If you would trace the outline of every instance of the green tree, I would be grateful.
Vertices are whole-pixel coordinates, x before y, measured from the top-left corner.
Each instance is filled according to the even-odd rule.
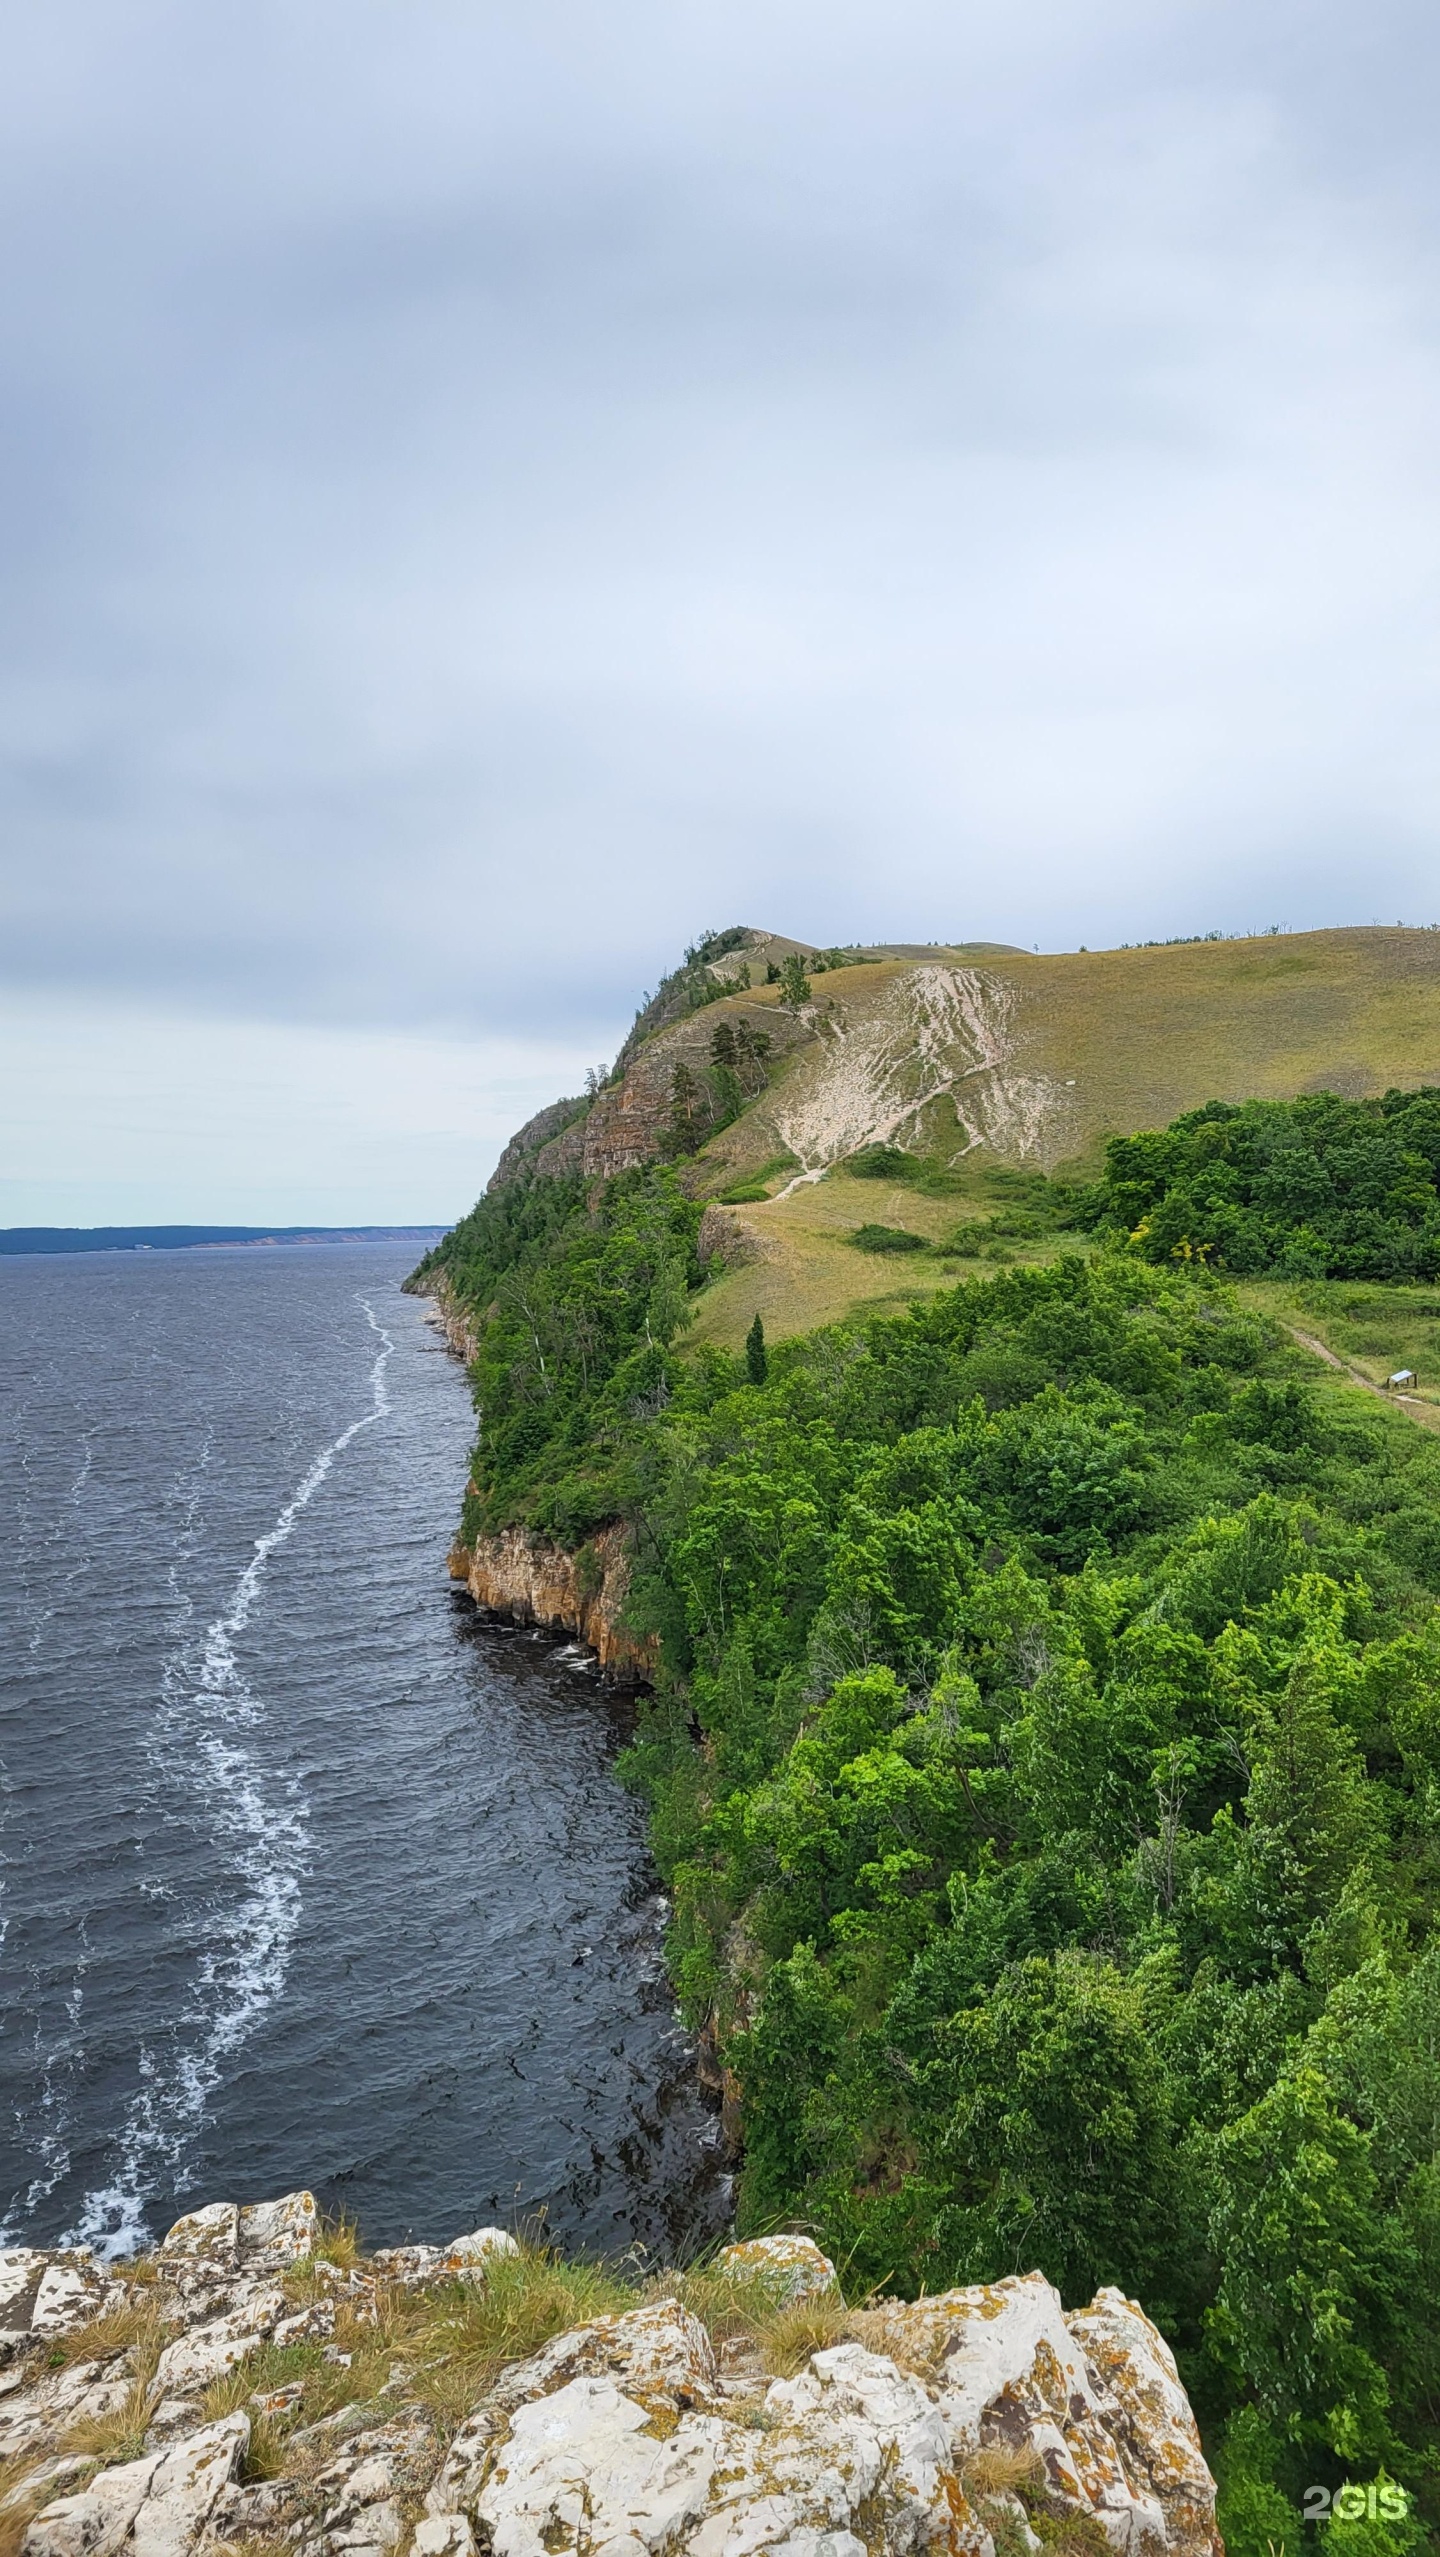
[[[771,1044],[769,1033],[754,1028],[751,1023],[742,1019],[735,1027],[735,1071],[746,1098],[753,1098],[766,1087],[767,1076],[767,1059]]]
[[[925,2074],[930,2102],[943,2097],[948,2115],[940,2142],[948,2186],[935,2226],[946,2277],[971,2282],[1038,2263],[1067,2297],[1086,2298],[1102,2283],[1115,2282],[1157,2304],[1183,2287],[1185,2214],[1173,2140],[1172,2094],[1139,1981],[1125,1978],[1110,1962],[1078,1950],[1024,1960],[1004,1972],[985,2000],[939,2025],[937,2058]]]
[[[1091,1221],[1124,1233],[1150,1261],[1210,1259],[1243,1274],[1275,1268],[1297,1276],[1432,1277],[1440,1268],[1440,1090],[1428,1088],[1355,1102],[1322,1092],[1287,1102],[1208,1103],[1162,1130],[1110,1141],[1104,1180],[1088,1193],[1081,1210]]]
[[[1313,1930],[1337,1909],[1351,1882],[1362,1884],[1381,1847],[1382,1802],[1367,1777],[1363,1753],[1346,1717],[1359,1685],[1359,1650],[1343,1636],[1344,1594],[1327,1576],[1308,1571],[1254,1614],[1245,1630],[1230,1626],[1215,1647],[1220,1678],[1243,1713],[1250,1778],[1244,1802],[1246,1826],[1236,1877],[1245,1938],[1263,1965],[1297,1962]]]
[[[709,1131],[711,1116],[707,1097],[701,1084],[689,1066],[682,1059],[673,1071],[667,1137],[667,1150],[673,1155],[684,1156],[695,1152]]]
[[[782,1001],[789,1006],[798,1007],[808,1002],[811,996],[811,983],[800,954],[792,952],[786,955],[780,964],[779,977]]]
[[[1255,2407],[1245,2406],[1231,2418],[1214,2462],[1218,2488],[1217,2517],[1227,2557],[1304,2557],[1303,2516],[1276,2481],[1287,2462],[1287,2445]]]
[[[1207,2323],[1217,2354],[1282,2429],[1346,2460],[1382,2459],[1390,2452],[1389,2387],[1375,2351],[1378,2317],[1401,2272],[1394,2235],[1380,2216],[1369,2137],[1341,2113],[1318,2067],[1302,2062],[1219,2136],[1214,2148],[1210,2240],[1221,2268],[1218,2298]]]
[[[745,1345],[745,1362],[747,1378],[752,1385],[762,1386],[766,1383],[768,1372],[768,1359],[762,1315],[757,1311],[747,1334]]]

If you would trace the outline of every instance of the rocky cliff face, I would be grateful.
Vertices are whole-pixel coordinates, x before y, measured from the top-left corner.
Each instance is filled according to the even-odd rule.
[[[603,1675],[623,1685],[648,1684],[658,1663],[658,1646],[633,1635],[621,1621],[630,1576],[624,1528],[617,1524],[603,1530],[574,1554],[519,1528],[481,1539],[472,1547],[457,1541],[448,1558],[451,1578],[464,1582],[479,1607],[518,1623],[538,1625],[579,1639],[596,1653]],[[477,1316],[457,1298],[445,1271],[437,1271],[424,1282],[433,1307],[427,1318],[442,1332],[450,1350],[469,1365],[478,1351]]]
[[[486,1187],[496,1191],[512,1180],[534,1170],[539,1156],[546,1155],[546,1169],[554,1173],[563,1167],[556,1150],[568,1130],[576,1129],[576,1145],[580,1142],[578,1125],[586,1115],[588,1103],[580,1098],[566,1098],[546,1107],[525,1123],[508,1142]]]
[[[564,2330],[526,2358],[476,2357],[476,2337],[525,2330],[528,2286],[556,2282],[498,2230],[342,2263],[319,2253],[315,2205],[306,2193],[246,2209],[219,2203],[181,2220],[150,2259],[105,2270],[82,2251],[0,2253],[0,2452],[7,2462],[0,2509],[25,2557],[266,2557],[571,2557],[1008,2557],[1065,2549],[1073,2557],[1221,2557],[1211,2479],[1171,2353],[1141,2309],[1112,2289],[1069,2315],[1041,2275],[846,2313],[827,2261],[807,2238],[774,2237],[730,2248],[698,2282],[661,2280],[644,2304]],[[724,2303],[720,2345],[682,2294]]]
[[[759,1098],[751,1133],[765,1159],[787,1151],[811,1177],[869,1141],[935,1142],[954,1154],[983,1146],[1001,1160],[1053,1162],[1075,1143],[1072,1085],[1036,1069],[1020,1027],[1020,993],[1002,972],[898,947],[876,955],[878,964],[816,975],[814,1001],[792,1009],[769,990],[736,990],[693,1010],[651,1005],[620,1055],[614,1080],[588,1102],[562,1102],[537,1115],[510,1142],[489,1185],[493,1190],[521,1172],[549,1175],[576,1172],[595,1182],[659,1159],[669,1137],[674,1076],[682,1064],[699,1080],[710,1061],[712,1035],[721,1018],[764,1033],[779,1091]],[[700,972],[713,989],[734,983],[738,952]],[[750,931],[746,957],[758,967],[779,944]]]
[[[734,1025],[744,1020],[767,1038],[774,1063],[815,1036],[809,1023],[773,1002],[737,995],[663,1027],[621,1061],[616,1078],[588,1102],[562,1102],[538,1114],[510,1140],[487,1186],[492,1192],[523,1173],[555,1178],[577,1171],[590,1183],[659,1160],[664,1152],[670,1129],[674,1078],[682,1063],[699,1080],[711,1061],[711,1038],[722,1016]]]
[[[743,1022],[768,1039],[772,1066],[813,1040],[813,1029],[800,1017],[779,1007],[774,1001],[753,1001],[744,995],[726,998],[667,1028],[637,1050],[619,1082],[598,1093],[580,1130],[570,1132],[535,1158],[538,1170],[559,1172],[577,1161],[587,1180],[600,1180],[660,1159],[669,1133],[675,1073],[683,1063],[699,1081],[711,1062],[711,1039],[722,1017],[734,1027]],[[560,1150],[578,1136],[581,1140],[577,1157],[564,1158]]]
[[[416,1293],[423,1293],[431,1299],[433,1311],[425,1318],[441,1331],[451,1352],[468,1366],[478,1353],[478,1318],[474,1310],[463,1305],[457,1296],[447,1273],[440,1270],[429,1275]]]
[[[658,1657],[656,1644],[632,1635],[621,1621],[630,1572],[623,1527],[607,1527],[574,1554],[518,1527],[480,1540],[471,1548],[459,1543],[452,1549],[449,1566],[452,1578],[463,1580],[479,1607],[521,1623],[531,1623],[574,1636],[596,1651],[602,1673],[624,1684],[646,1683],[653,1677]]]

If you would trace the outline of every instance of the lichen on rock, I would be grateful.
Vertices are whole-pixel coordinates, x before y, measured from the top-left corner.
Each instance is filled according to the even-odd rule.
[[[568,2326],[534,2351],[476,2375],[469,2403],[455,2398],[475,2348],[465,2305],[499,2283],[493,2332],[523,2332],[527,2279],[555,2294],[556,2267],[496,2229],[347,2262],[318,2253],[314,2200],[307,2193],[244,2209],[224,2203],[187,2215],[142,2265],[103,2269],[81,2249],[0,2253],[0,2304],[12,2356],[0,2402],[5,2506],[23,2522],[22,2557],[264,2557],[564,2557],[998,2557],[1081,2523],[1122,2557],[1220,2557],[1212,2483],[1172,2355],[1142,2310],[1112,2289],[1069,2316],[1041,2274],[848,2312],[829,2261],[808,2237],[788,2232],[733,2244],[690,2283],[695,2303],[728,2301],[720,2351],[677,2275],[672,2293]],[[765,2334],[810,2313],[840,2336],[779,2377],[765,2364]],[[326,2389],[369,2333],[378,2358],[349,2396]],[[448,2336],[459,2357],[454,2377],[437,2386]],[[736,2301],[755,2309],[749,2338],[735,2334]],[[258,2476],[246,2468],[260,2426],[268,2445]],[[410,2339],[397,2359],[379,2341],[387,2332]]]
[[[733,2277],[759,2282],[781,2306],[814,2295],[839,2291],[835,2266],[809,2236],[782,2233],[736,2242],[720,2250],[716,2269]]]

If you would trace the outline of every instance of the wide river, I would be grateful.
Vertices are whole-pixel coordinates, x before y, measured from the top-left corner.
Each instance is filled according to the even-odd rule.
[[[729,2201],[713,2116],[703,2108],[661,1970],[664,1903],[645,1851],[643,1812],[612,1775],[626,1712],[564,1646],[487,1626],[445,1577],[473,1424],[464,1379],[400,1284],[415,1247],[372,1245],[0,1259],[0,2241],[132,2247],[198,2200],[256,2198],[307,2183],[377,2243],[443,2238],[486,2221],[535,2222],[589,2252],[688,2249],[722,2225]]]

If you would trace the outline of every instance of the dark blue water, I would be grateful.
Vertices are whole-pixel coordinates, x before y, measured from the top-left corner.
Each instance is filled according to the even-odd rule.
[[[487,1627],[444,1575],[472,1431],[466,1383],[400,1284],[414,1247],[378,1245],[0,1261],[0,2240],[132,2246],[198,2199],[255,2197],[307,2183],[379,2244],[541,2214],[566,2243],[606,2252],[691,2245],[723,2221],[727,2188],[660,1968],[663,1904],[644,1850],[642,1814],[611,1774],[627,1710],[555,1644]]]

